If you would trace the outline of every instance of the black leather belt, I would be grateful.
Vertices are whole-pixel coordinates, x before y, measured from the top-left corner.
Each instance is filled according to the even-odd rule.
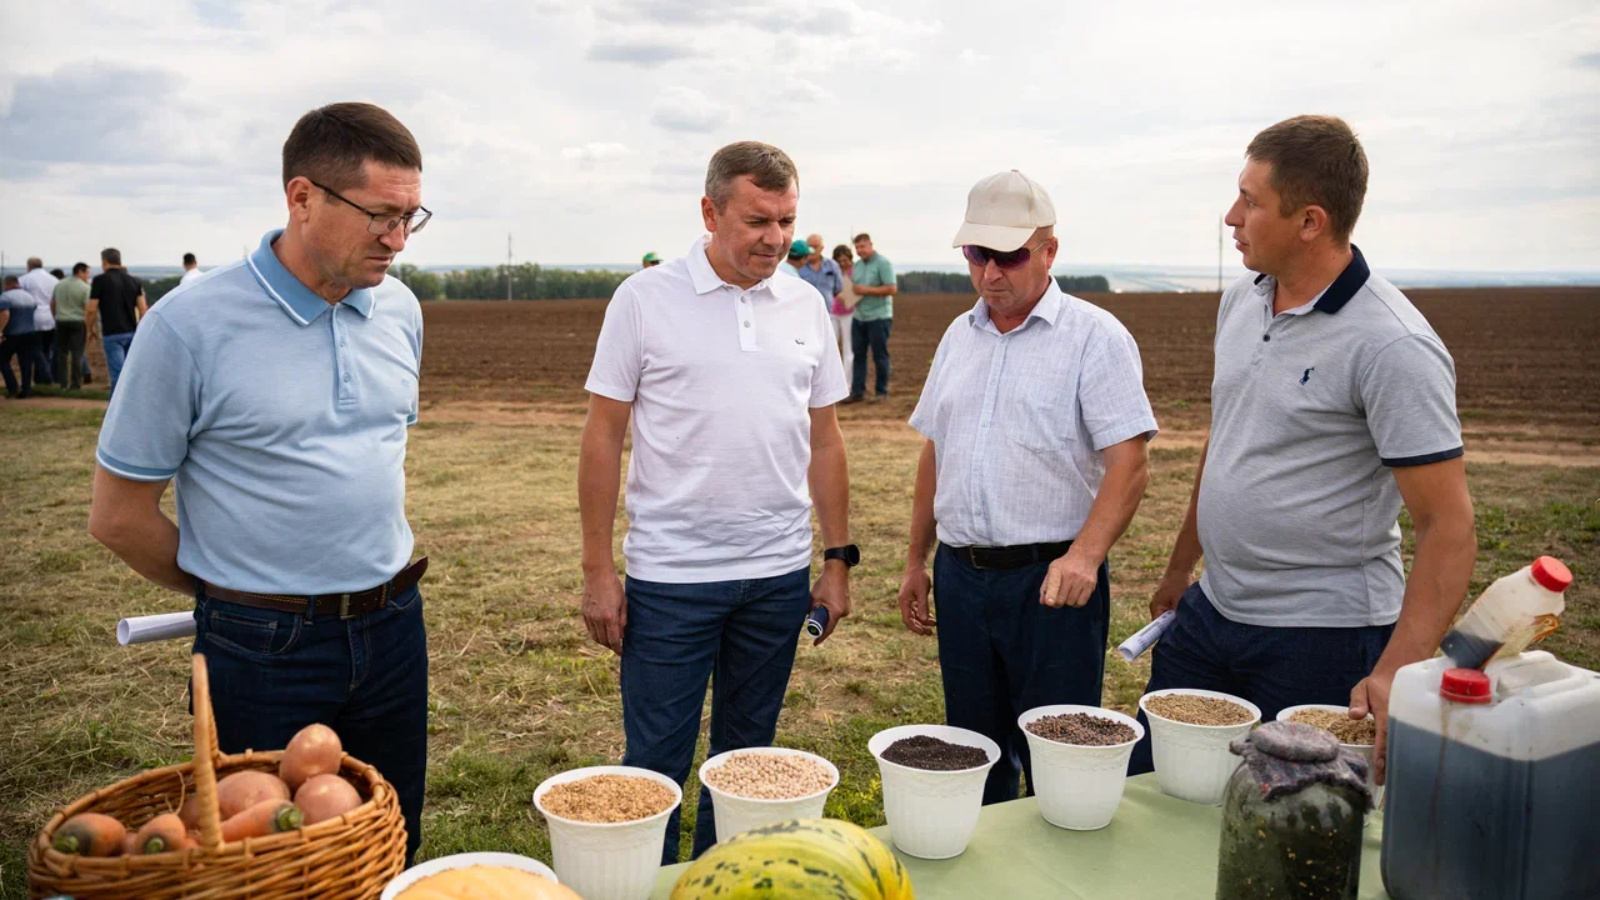
[[[251,607],[276,611],[304,614],[310,606],[313,616],[337,616],[342,619],[350,619],[383,609],[390,599],[408,590],[420,581],[428,567],[428,559],[424,556],[390,581],[373,589],[348,593],[307,596],[274,595],[235,591],[200,582],[206,597]]]
[[[1066,554],[1073,541],[1058,542],[1002,547],[949,547],[950,551],[960,560],[977,569],[990,569],[1003,570],[1016,569],[1039,563],[1048,563]]]

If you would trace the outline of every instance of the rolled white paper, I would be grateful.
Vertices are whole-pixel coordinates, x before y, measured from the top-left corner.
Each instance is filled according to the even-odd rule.
[[[120,645],[126,645],[170,639],[190,638],[196,634],[194,615],[191,611],[187,612],[139,616],[121,619],[117,626],[117,638]]]
[[[1174,620],[1176,611],[1170,610],[1158,617],[1118,646],[1117,651],[1127,662],[1132,662],[1142,655],[1158,642]]]

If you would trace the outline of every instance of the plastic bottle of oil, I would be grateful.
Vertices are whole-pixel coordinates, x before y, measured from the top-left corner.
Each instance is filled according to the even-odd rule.
[[[1527,566],[1494,582],[1474,603],[1466,614],[1441,642],[1441,651],[1459,668],[1480,669],[1493,659],[1514,656],[1559,627],[1559,617],[1564,609],[1564,592],[1572,583],[1571,571],[1555,557],[1543,556]]]

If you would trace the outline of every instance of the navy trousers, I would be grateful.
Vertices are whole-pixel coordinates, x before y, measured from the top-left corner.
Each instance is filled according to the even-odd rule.
[[[981,733],[998,743],[1002,757],[989,773],[983,800],[986,805],[1018,798],[1020,776],[1026,773],[1032,795],[1031,761],[1026,738],[1015,722],[1022,713],[1039,706],[1061,704],[1100,706],[1109,626],[1109,568],[1102,562],[1096,587],[1085,606],[1052,608],[1040,604],[1039,594],[1050,560],[1011,570],[977,569],[941,544],[935,556],[933,585],[939,654],[948,724]]]

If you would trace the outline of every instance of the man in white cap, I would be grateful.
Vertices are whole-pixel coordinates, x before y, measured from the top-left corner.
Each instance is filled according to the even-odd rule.
[[[1054,704],[1100,705],[1110,609],[1107,554],[1133,517],[1148,481],[1148,447],[1158,428],[1143,388],[1139,350],[1128,332],[1110,313],[1061,291],[1050,271],[1058,251],[1053,204],[1044,189],[1014,169],[982,180],[969,193],[966,218],[953,243],[963,250],[980,300],[944,333],[910,424],[927,438],[916,475],[908,558],[898,600],[905,625],[918,635],[934,633],[929,590],[938,598],[938,643],[948,723],[987,735],[1001,746],[1001,759],[988,775],[985,804],[1017,798],[1020,772],[1032,777],[1026,740],[1015,719],[1030,708]],[[936,536],[939,542],[931,580],[926,562]]]

